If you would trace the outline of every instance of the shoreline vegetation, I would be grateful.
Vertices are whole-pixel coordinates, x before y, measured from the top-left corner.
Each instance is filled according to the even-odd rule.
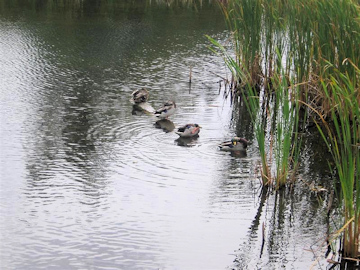
[[[360,67],[360,7],[357,1],[349,0],[326,1],[304,0],[283,1],[279,0],[229,0],[220,2],[228,27],[231,32],[234,51],[230,51],[217,41],[208,36],[213,45],[211,49],[223,57],[232,75],[230,86],[231,96],[239,99],[241,104],[245,104],[250,114],[254,128],[254,132],[261,158],[261,179],[264,193],[275,192],[292,185],[296,182],[296,170],[299,166],[299,159],[302,149],[302,133],[309,126],[315,124],[332,158],[329,162],[330,169],[337,177],[333,184],[334,191],[339,183],[341,187],[342,228],[333,233],[328,240],[332,247],[337,246],[333,242],[340,240],[340,249],[333,252],[339,252],[341,264],[345,261],[359,264],[360,260],[359,242],[360,238]]]

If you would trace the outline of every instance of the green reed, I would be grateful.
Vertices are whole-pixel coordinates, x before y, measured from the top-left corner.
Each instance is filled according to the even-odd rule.
[[[300,152],[301,140],[298,135],[299,119],[299,105],[298,101],[299,87],[294,85],[289,86],[289,82],[283,70],[275,73],[271,81],[271,85],[276,91],[272,94],[267,93],[263,87],[260,92],[249,83],[239,86],[242,93],[243,100],[250,114],[254,127],[254,132],[258,147],[261,159],[261,176],[263,187],[270,186],[279,189],[286,185],[289,175],[291,167],[297,169],[297,163]],[[224,47],[212,38],[208,37],[215,46],[212,51],[221,54],[224,58],[225,62],[230,70],[235,81],[246,81],[249,75],[228,53]],[[277,58],[282,58],[278,51]]]
[[[250,76],[254,82],[259,82],[260,80],[259,74],[261,73],[259,58],[261,39],[261,33],[263,10],[260,1],[246,0],[240,1],[230,1],[225,5],[223,5],[223,10],[228,26],[232,33],[234,38],[233,38],[236,54],[235,61],[240,68],[241,66],[242,72],[247,73],[247,77]],[[248,82],[250,78],[246,78]]]
[[[262,182],[263,186],[269,186],[272,180],[271,176],[271,172],[268,160],[268,154],[269,152],[266,146],[266,121],[264,121],[266,113],[266,109],[264,99],[261,100],[258,94],[256,89],[254,88],[248,83],[249,73],[247,73],[246,69],[240,67],[238,60],[234,59],[220,43],[214,39],[209,36],[206,37],[213,43],[214,47],[210,48],[214,53],[218,54],[223,57],[224,61],[231,72],[233,79],[233,83],[238,82],[246,82],[246,84],[239,86],[242,91],[246,89],[246,93],[243,93],[245,103],[247,107],[249,114],[254,125],[254,131],[256,139],[258,143],[259,150],[262,164],[261,174]]]
[[[324,121],[321,125],[317,123],[319,131],[327,144],[335,162],[336,171],[340,180],[344,204],[344,252],[346,256],[356,257],[359,248],[360,162],[360,132],[359,127],[360,79],[359,69],[351,63],[360,63],[360,6],[356,0],[339,0],[335,1],[319,0],[231,0],[221,6],[233,36],[235,55],[233,59],[218,43],[213,42],[223,55],[251,115],[262,162],[262,174],[263,184],[279,188],[286,183],[290,170],[289,163],[295,170],[301,148],[301,138],[298,131],[299,123],[305,123],[307,119],[306,112],[301,120],[300,113],[309,109]],[[275,165],[271,163],[273,154],[275,158]],[[275,167],[275,173],[270,169]],[[274,124],[268,125],[269,120]]]
[[[359,6],[356,1],[350,0],[327,1],[323,0],[291,0],[287,1],[279,0],[232,0],[226,5],[222,5],[229,27],[233,34],[237,62],[249,73],[252,85],[258,84],[260,78],[267,80],[271,77],[277,65],[285,65],[277,58],[276,47],[282,55],[286,55],[287,61],[287,69],[292,72],[296,82],[300,82],[316,80],[318,74],[324,64],[325,59],[336,65],[343,72],[348,72],[351,76],[352,69],[345,65],[340,65],[345,58],[349,58],[355,63],[360,62],[360,37]]]
[[[272,182],[277,190],[285,186],[288,182],[291,175],[294,176],[298,167],[298,162],[302,143],[302,139],[298,132],[301,125],[305,125],[305,121],[303,121],[307,116],[306,111],[302,116],[304,119],[300,119],[300,105],[299,101],[300,87],[292,83],[285,74],[285,70],[279,70],[274,73],[272,80],[272,88],[276,90],[270,95],[268,95],[270,102],[268,106],[268,118],[272,123],[269,132],[271,136],[270,140],[273,151],[274,152],[269,154],[274,156],[274,164],[271,165],[274,167],[273,180]]]
[[[317,127],[325,142],[335,162],[335,167],[341,186],[343,204],[344,224],[347,224],[343,228],[343,250],[344,256],[355,258],[359,256],[360,226],[360,128],[360,88],[354,85],[359,85],[360,75],[360,71],[355,65],[351,65],[358,76],[358,81],[354,83],[349,75],[342,73],[331,65],[334,74],[328,78],[321,81],[326,97],[331,105],[330,119],[325,119],[318,111],[317,113],[321,120],[321,123],[317,123]]]
[[[278,189],[286,185],[289,174],[290,166],[292,161],[297,161],[298,157],[293,155],[299,154],[299,151],[295,150],[301,147],[297,139],[298,117],[296,110],[297,99],[291,96],[296,96],[297,87],[289,88],[286,80],[282,80],[279,78],[275,77],[276,83],[273,83],[277,89],[275,92],[275,105],[273,109],[275,123],[273,132],[276,139],[274,148],[275,150],[276,174],[276,188]]]

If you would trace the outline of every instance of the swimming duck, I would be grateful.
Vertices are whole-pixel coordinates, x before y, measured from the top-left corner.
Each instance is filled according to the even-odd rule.
[[[227,151],[245,151],[247,147],[248,143],[248,142],[246,139],[238,137],[234,137],[229,141],[222,142],[219,146],[220,150]]]
[[[174,114],[174,113],[176,109],[176,105],[174,101],[167,101],[162,108],[160,108],[154,112],[155,116],[160,118],[163,119],[167,119],[170,115]]]
[[[132,94],[132,101],[136,104],[142,103],[147,101],[149,96],[149,92],[144,88],[140,88],[142,89],[135,90]]]
[[[198,136],[201,127],[197,124],[187,124],[183,126],[178,128],[178,129],[175,133],[179,135],[180,137],[187,138],[191,137]]]

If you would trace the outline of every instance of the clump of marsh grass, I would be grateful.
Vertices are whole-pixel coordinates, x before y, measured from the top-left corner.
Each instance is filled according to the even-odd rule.
[[[276,89],[275,94],[275,105],[273,109],[274,117],[274,128],[273,132],[275,137],[275,143],[276,179],[276,188],[278,189],[286,185],[288,179],[291,166],[295,169],[297,166],[301,145],[301,140],[298,133],[299,123],[299,115],[298,110],[299,110],[297,94],[298,96],[298,87],[294,86],[288,86],[288,82],[282,75],[282,78],[275,76],[273,80],[273,84]]]
[[[254,125],[254,131],[260,154],[262,165],[261,173],[262,185],[265,186],[269,186],[272,180],[270,167],[268,161],[268,153],[266,147],[265,141],[266,137],[266,123],[265,119],[264,114],[266,114],[266,109],[264,106],[265,103],[261,101],[259,96],[257,90],[248,83],[249,74],[246,71],[246,69],[240,67],[237,60],[230,56],[224,47],[217,41],[209,36],[207,36],[214,46],[211,50],[215,53],[219,54],[223,57],[225,62],[230,70],[231,71],[234,83],[238,82],[237,87],[242,91],[247,90],[246,97],[244,98],[249,114]],[[241,82],[247,82],[247,83],[241,85],[240,81]]]
[[[298,131],[299,125],[299,102],[298,104],[299,87],[291,84],[283,69],[275,73],[270,83],[276,91],[271,94],[266,91],[263,86],[259,93],[258,88],[252,86],[252,83],[248,81],[249,75],[227,52],[225,48],[214,39],[208,37],[215,46],[213,51],[222,55],[235,80],[239,82],[249,82],[245,84],[238,85],[245,104],[250,114],[254,127],[254,132],[258,147],[261,159],[261,177],[263,186],[279,189],[285,186],[288,181],[291,168],[296,169],[298,159],[300,152],[301,142]],[[282,59],[278,51],[278,59]]]
[[[261,84],[261,75],[262,71],[260,67],[261,58],[260,60],[261,41],[263,9],[260,1],[246,0],[240,1],[229,1],[224,5],[222,5],[227,24],[233,36],[235,51],[235,62],[240,69],[243,76],[245,76],[245,83],[249,83],[253,86]]]
[[[230,30],[233,35],[235,56],[231,58],[220,44],[210,39],[217,49],[224,57],[234,79],[233,85],[237,86],[251,116],[262,163],[262,185],[280,188],[285,185],[292,165],[295,169],[301,148],[301,137],[298,132],[299,124],[307,121],[306,112],[300,120],[301,111],[311,112],[319,130],[335,162],[335,170],[339,178],[343,200],[344,225],[341,231],[343,235],[343,255],[354,258],[359,258],[360,204],[360,107],[360,75],[358,67],[352,63],[360,64],[360,9],[357,1],[349,0],[330,1],[322,0],[294,0],[290,1],[274,0],[230,0],[221,5]]]
[[[359,6],[357,2],[352,0],[329,1],[323,0],[294,0],[290,1],[274,0],[233,0],[221,5],[229,28],[233,35],[235,55],[235,60],[247,75],[247,81],[253,86],[261,84],[267,85],[276,70],[286,62],[286,73],[291,73],[295,83],[310,82],[317,79],[322,67],[327,64],[322,60],[325,59],[333,64],[342,72],[346,72],[353,77],[353,71],[349,65],[341,65],[342,61],[347,58],[351,59],[354,63],[360,63],[360,39]],[[309,84],[303,84],[301,88],[306,92],[310,91],[310,98],[317,97],[319,87],[309,88]],[[285,56],[285,59],[279,59],[276,49],[280,51],[280,55]],[[318,99],[320,107],[323,99]]]
[[[332,156],[336,167],[331,169],[336,170],[341,186],[343,206],[344,225],[342,229],[343,254],[345,257],[356,258],[360,256],[359,250],[360,236],[360,88],[355,86],[360,82],[354,83],[348,74],[342,73],[331,65],[334,74],[328,78],[321,81],[325,95],[331,107],[330,115],[326,118],[319,112],[312,108],[318,114],[320,121],[316,122],[318,129],[328,148]],[[360,71],[358,67],[352,65],[357,75],[357,80],[360,80]]]

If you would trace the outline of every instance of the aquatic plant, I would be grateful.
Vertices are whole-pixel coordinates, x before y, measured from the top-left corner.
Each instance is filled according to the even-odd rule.
[[[294,0],[288,1],[272,0],[268,1],[230,0],[221,5],[223,11],[234,41],[234,57],[230,56],[220,44],[210,39],[215,46],[213,50],[221,53],[232,74],[233,80],[232,85],[236,85],[239,95],[243,98],[251,116],[262,163],[262,181],[264,186],[269,185],[278,188],[285,185],[290,171],[290,166],[297,167],[297,162],[301,148],[301,137],[298,132],[299,124],[306,122],[308,110],[313,114],[318,128],[335,162],[334,171],[338,174],[344,204],[343,255],[356,258],[359,250],[360,202],[360,129],[360,93],[360,76],[358,67],[352,63],[360,64],[360,8],[357,1],[349,0],[328,1],[324,0]]]
[[[224,47],[215,40],[210,37],[207,38],[216,46],[211,50],[222,55],[225,62],[231,71],[235,81],[240,82],[247,82],[246,84],[238,85],[239,90],[252,120],[254,128],[254,132],[258,147],[261,159],[261,177],[263,186],[269,186],[278,189],[286,185],[291,168],[296,169],[301,145],[301,140],[298,133],[299,123],[299,108],[298,97],[300,92],[298,85],[289,85],[290,82],[282,69],[275,73],[271,81],[271,85],[276,90],[273,95],[266,92],[263,87],[259,89],[255,87],[248,81],[249,75],[245,70],[238,65],[237,61],[230,56]],[[279,60],[282,57],[278,56]]]
[[[276,76],[276,81],[275,102],[273,110],[274,116],[274,127],[275,145],[276,177],[276,186],[278,189],[286,184],[290,168],[289,164],[291,164],[292,156],[294,153],[298,153],[298,151],[292,153],[292,147],[298,148],[298,140],[295,140],[294,134],[297,134],[297,123],[298,115],[295,111],[297,99],[291,98],[291,95],[296,95],[296,93],[292,93],[298,89],[296,88],[289,88],[286,80],[282,80]],[[293,160],[297,160],[297,156],[296,158]]]
[[[262,16],[263,10],[260,1],[245,0],[241,1],[230,1],[222,6],[226,21],[233,36],[235,51],[235,63],[240,69],[244,76],[246,73],[246,82],[253,82],[253,86],[257,83],[260,84],[261,74],[262,71],[259,64],[259,56],[261,40],[261,34]]]
[[[348,72],[351,76],[352,69],[347,65],[340,65],[345,58],[349,58],[355,63],[360,62],[360,38],[359,7],[356,1],[348,0],[330,1],[322,0],[318,1],[312,0],[294,0],[288,1],[272,0],[268,1],[260,0],[255,1],[247,0],[232,0],[222,6],[223,11],[230,30],[233,36],[237,63],[249,73],[248,81],[253,85],[261,83],[261,78],[266,84],[279,66],[286,66],[287,73],[291,72],[295,82],[310,82],[315,79],[324,63],[323,58],[337,66],[341,72]],[[305,83],[302,87],[304,92],[310,88]],[[314,90],[313,96],[317,95],[318,91]],[[279,58],[278,50],[283,59]]]
[[[249,88],[246,94],[246,98],[244,98],[247,109],[254,125],[254,131],[256,139],[258,143],[259,150],[261,158],[262,166],[261,170],[262,186],[268,186],[271,181],[271,174],[270,167],[268,164],[268,159],[265,142],[266,137],[265,130],[265,126],[266,124],[263,117],[264,111],[260,109],[260,103],[263,105],[265,103],[258,102],[260,99],[257,92],[255,88],[252,88],[248,83],[241,86],[240,91],[244,90],[244,87]],[[246,71],[246,69],[240,67],[237,60],[235,60],[219,42],[209,36],[207,36],[214,46],[210,48],[213,52],[222,56],[225,62],[232,74],[233,79],[233,83],[242,81],[246,82],[249,75]]]
[[[342,73],[332,65],[329,64],[333,74],[328,78],[321,79],[322,86],[327,99],[331,107],[329,119],[325,118],[321,113],[312,108],[317,114],[320,120],[316,122],[318,129],[328,148],[335,162],[335,169],[341,185],[342,198],[343,202],[344,225],[341,231],[343,235],[343,253],[345,257],[355,258],[359,256],[360,230],[360,126],[360,88],[355,85],[359,85],[360,75],[360,69],[351,63],[357,75],[357,82],[353,82],[351,77],[347,74]]]

